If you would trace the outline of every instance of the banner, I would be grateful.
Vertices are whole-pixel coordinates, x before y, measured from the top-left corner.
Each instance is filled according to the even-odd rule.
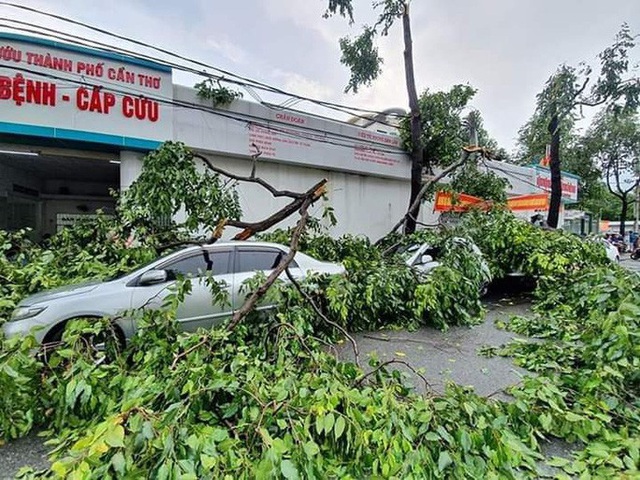
[[[19,133],[58,137],[62,131],[76,139],[122,145],[125,138],[151,140],[150,145],[173,138],[173,106],[161,101],[173,99],[172,68],[142,59],[47,40],[0,32],[0,121],[5,128],[8,124]]]
[[[531,194],[529,195],[525,195],[509,198],[507,201],[507,205],[510,211],[535,210],[547,210],[549,205],[548,196],[547,194]]]
[[[445,212],[466,212],[471,207],[486,209],[490,207],[491,203],[480,198],[466,194],[454,194],[450,192],[440,191],[436,193],[434,211]],[[548,210],[549,204],[548,194],[545,193],[541,194],[531,194],[508,198],[507,203],[508,209],[512,211],[544,210]]]
[[[467,211],[469,206],[476,205],[483,203],[484,201],[480,198],[465,194],[455,194],[455,203],[454,200],[454,194],[450,192],[438,191],[436,194],[434,211],[447,211],[462,212]]]

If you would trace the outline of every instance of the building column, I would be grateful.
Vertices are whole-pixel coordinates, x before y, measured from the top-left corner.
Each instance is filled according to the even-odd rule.
[[[120,190],[123,191],[127,189],[137,178],[140,174],[142,170],[144,154],[132,151],[120,151]]]

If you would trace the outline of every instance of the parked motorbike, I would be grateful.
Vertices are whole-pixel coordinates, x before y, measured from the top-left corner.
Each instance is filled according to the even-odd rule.
[[[637,248],[631,253],[630,258],[634,260],[640,260],[640,248]]]

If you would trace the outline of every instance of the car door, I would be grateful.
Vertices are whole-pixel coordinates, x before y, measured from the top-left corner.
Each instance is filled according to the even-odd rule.
[[[236,251],[234,265],[234,283],[233,296],[234,310],[240,309],[250,291],[246,285],[247,280],[253,277],[260,271],[267,276],[277,267],[283,258],[287,255],[287,251],[275,247],[259,246],[237,246]],[[289,268],[292,274],[298,279],[302,274],[295,260],[290,263]],[[258,303],[256,310],[263,310],[273,307],[264,299]],[[280,275],[280,279],[287,281],[285,272]]]
[[[161,284],[147,286],[135,287],[133,307],[139,307],[150,301],[157,307],[168,294],[178,278],[188,278],[191,282],[191,291],[177,309],[175,317],[184,331],[194,331],[200,328],[209,328],[232,313],[232,292],[233,274],[231,270],[232,248],[216,249],[203,248],[170,260],[156,268],[167,271],[167,281]],[[218,282],[226,293],[226,301],[214,304],[211,286],[211,281]]]

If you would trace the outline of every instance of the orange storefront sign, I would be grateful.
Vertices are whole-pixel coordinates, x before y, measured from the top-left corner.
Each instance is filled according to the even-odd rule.
[[[549,205],[548,196],[545,192],[544,194],[538,194],[524,195],[507,199],[507,206],[511,211],[534,210],[547,210]]]

